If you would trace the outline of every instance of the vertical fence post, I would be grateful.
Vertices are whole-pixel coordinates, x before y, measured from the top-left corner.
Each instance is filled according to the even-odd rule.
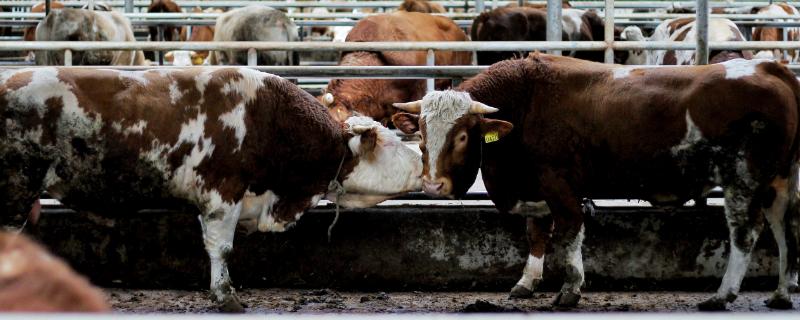
[[[164,33],[164,25],[158,25],[157,28],[157,41],[161,42],[165,40]],[[161,51],[156,49],[155,53],[155,57],[159,66],[163,65],[163,55]]]
[[[433,50],[428,50],[427,52],[426,61],[426,65],[429,66],[434,66],[435,64],[435,55]],[[435,79],[431,78],[430,78],[426,80],[427,89],[427,93],[435,90]]]
[[[562,41],[562,25],[561,21],[562,13],[562,5],[561,0],[547,0],[547,28],[546,41]],[[549,53],[556,55],[561,55],[561,50],[550,50]]]
[[[94,11],[94,0],[89,0],[87,6],[88,10],[93,11]]]
[[[125,0],[125,12],[128,13],[133,13],[134,9],[134,7],[133,0]]]
[[[483,12],[485,8],[484,1],[482,0],[475,0],[475,8],[477,13],[479,13]]]
[[[73,65],[72,52],[70,49],[66,49],[64,53],[64,66],[71,66]]]
[[[247,65],[250,66],[257,66],[257,53],[255,49],[253,48],[249,48],[247,52]]]
[[[614,52],[613,48],[614,40],[614,0],[605,0],[604,35],[604,40],[608,46],[605,51],[604,62],[607,63],[614,63]]]
[[[50,13],[51,9],[51,0],[45,0],[45,14],[48,15]]]
[[[703,65],[708,64],[709,59],[708,40],[708,29],[709,11],[708,0],[697,0],[696,13],[696,21],[697,37],[695,63],[698,65]]]

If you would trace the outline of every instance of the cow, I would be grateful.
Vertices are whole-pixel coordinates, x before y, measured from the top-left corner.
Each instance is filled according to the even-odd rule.
[[[5,232],[0,232],[0,311],[7,312],[111,312],[110,307],[103,292],[89,283],[86,278],[75,273],[65,261],[53,255],[23,234]]]
[[[36,33],[36,27],[26,27],[23,31],[23,41],[35,41]],[[46,9],[45,6],[47,5],[43,2],[40,2],[31,7],[30,13],[44,13]],[[64,7],[63,3],[56,1],[51,1],[51,10],[63,9]],[[35,60],[35,54],[33,51],[29,51],[26,56],[25,60],[30,62]]]
[[[546,41],[547,12],[540,6],[529,6],[507,6],[481,13],[473,22],[471,30],[471,40],[476,41]],[[604,41],[604,21],[592,10],[588,11],[576,9],[566,8],[562,10],[562,41]],[[488,65],[511,58],[528,56],[528,52],[500,51],[477,51],[478,65]],[[572,51],[567,55],[587,60],[600,62],[604,61],[604,53],[600,51]],[[621,51],[614,55],[619,55],[617,62],[621,62],[625,57],[619,54],[626,53]]]
[[[186,40],[182,36],[180,27],[171,25],[163,27],[163,38],[159,37],[159,31],[157,26],[152,26],[148,27],[150,41],[181,41]],[[147,10],[148,13],[181,13],[182,9],[178,4],[171,0],[152,0],[152,1]]]
[[[424,0],[404,0],[397,9],[399,11],[413,12],[428,13],[445,13],[446,11],[444,7],[440,4]]]
[[[622,40],[635,41],[667,41],[696,43],[696,29],[695,18],[678,18],[664,21],[655,28],[653,35],[649,38],[645,38],[639,28],[635,26],[626,27],[620,36]],[[631,50],[624,64],[633,65],[690,65],[695,63],[695,50]],[[719,41],[746,41],[738,28],[732,21],[722,18],[710,18],[708,28],[710,42]],[[738,58],[749,59],[753,58],[752,52],[745,50],[717,50],[709,52],[709,63],[717,63]]]
[[[423,96],[426,89],[424,80],[404,79],[334,79],[329,84],[320,99],[328,108],[335,119],[342,121],[355,112],[371,117],[385,124],[389,122],[391,116],[395,111],[391,104],[397,101],[417,99]],[[359,21],[347,36],[346,42],[397,41],[467,41],[466,35],[453,21],[445,17],[415,12],[398,12],[370,16]],[[409,66],[426,64],[426,53],[422,51],[356,51],[343,53],[337,65],[344,66]],[[470,65],[471,57],[470,52],[436,51],[435,56],[435,65]],[[450,84],[450,80],[436,80],[436,88],[447,88]]]
[[[179,205],[199,214],[205,247],[211,262],[211,297],[223,311],[244,311],[232,287],[225,259],[232,249],[237,220],[249,230],[281,232],[289,228],[323,197],[346,207],[368,207],[399,194],[421,189],[421,162],[419,154],[401,142],[393,132],[367,117],[351,117],[343,124],[335,122],[316,99],[287,80],[243,67],[127,71],[51,67],[30,69],[13,69],[0,72],[0,111],[5,121],[0,133],[0,213],[25,214],[44,190],[65,205],[80,211],[112,214],[148,208]]]
[[[522,282],[531,291],[542,278],[544,253],[552,238],[555,250],[564,252],[565,281],[553,304],[570,308],[578,303],[584,278],[581,250],[584,229],[581,202],[584,198],[630,198],[647,200],[656,205],[679,206],[689,200],[706,194],[715,186],[723,186],[731,246],[726,273],[716,294],[698,305],[701,310],[719,310],[735,300],[753,248],[766,218],[778,244],[780,265],[778,288],[766,304],[771,308],[792,308],[788,290],[797,285],[796,226],[786,235],[787,220],[798,222],[798,163],[800,136],[800,85],[789,68],[768,60],[731,60],[716,65],[671,67],[633,67],[595,63],[567,57],[533,54],[529,58],[499,62],[454,90],[430,92],[422,100],[395,105],[411,113],[397,113],[393,118],[396,126],[406,133],[420,130],[423,138],[423,189],[428,195],[462,197],[481,170],[487,191],[499,211],[529,215],[531,253]]]
[[[226,12],[217,19],[215,27],[214,41],[275,41],[292,42],[298,40],[298,28],[282,11],[260,5],[252,5],[236,9]],[[299,65],[299,60],[296,52],[278,51],[260,51],[257,55],[257,64],[262,65]],[[247,52],[226,51],[212,51],[209,58],[212,64],[247,65]]]
[[[178,50],[167,52],[164,57],[165,61],[172,63],[175,66],[187,66],[208,64],[209,51],[195,51]],[[207,41],[213,41],[214,35],[214,26],[187,26],[181,29],[181,38],[187,39],[192,42]],[[194,7],[193,13],[223,13],[222,9],[208,8],[203,10],[198,7]]]
[[[755,27],[753,30],[752,41],[800,41],[800,28],[794,27],[785,28],[765,27]],[[766,15],[778,17],[797,16],[800,14],[796,8],[786,3],[774,3],[767,6],[761,7],[753,10],[755,14],[762,15]],[[772,50],[763,50],[756,53],[756,58],[778,59],[783,60],[784,56],[781,50],[776,49]],[[796,62],[800,61],[800,50],[787,50],[788,62]],[[772,21],[797,21],[793,20],[776,19]]]
[[[37,25],[35,41],[135,41],[130,21],[118,12],[89,11],[91,10],[65,8],[51,12]],[[76,65],[146,65],[142,51],[135,51],[74,51],[72,63]],[[47,51],[36,53],[36,64],[41,65],[59,65],[64,63],[64,53],[60,51]]]

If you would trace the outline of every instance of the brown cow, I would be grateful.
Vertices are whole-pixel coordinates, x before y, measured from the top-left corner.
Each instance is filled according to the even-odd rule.
[[[36,33],[36,27],[26,27],[23,31],[23,41],[35,41]],[[38,3],[31,8],[31,13],[44,13],[46,8],[44,7],[46,6],[44,2],[40,2],[42,3]],[[63,9],[64,5],[60,2],[54,0],[51,4],[51,10],[56,9]],[[29,51],[26,56],[26,61],[35,61],[35,55],[34,51]]]
[[[7,232],[0,232],[0,311],[9,312],[109,312],[111,309],[102,291],[92,285],[82,276],[75,273],[63,260],[50,254],[45,249],[22,234],[14,234]]]
[[[187,66],[208,64],[207,59],[209,55],[209,51],[192,51],[178,50],[167,52],[164,57],[165,61],[172,63],[175,66]],[[213,41],[214,35],[214,27],[202,25],[203,26],[187,26],[181,29],[181,38],[186,39],[191,42],[208,41]],[[198,7],[195,7],[192,12],[195,13],[223,13],[222,9],[208,8],[203,10]],[[186,37],[188,33],[190,36]]]
[[[581,204],[583,198],[642,198],[656,205],[677,206],[708,193],[714,186],[723,186],[731,246],[727,269],[717,294],[698,306],[705,311],[723,309],[736,298],[751,255],[766,218],[778,244],[780,259],[778,288],[767,304],[771,308],[792,308],[788,288],[797,284],[793,277],[797,272],[796,240],[787,243],[785,231],[798,216],[798,162],[800,154],[800,85],[791,70],[772,61],[736,59],[713,65],[693,67],[632,67],[594,63],[566,57],[533,54],[527,59],[503,61],[459,86],[458,91],[430,92],[423,100],[397,105],[420,116],[403,112],[394,116],[396,126],[408,133],[420,127],[423,138],[423,190],[432,195],[461,197],[473,182],[480,167],[488,193],[500,211],[530,215],[532,268],[536,271],[530,289],[541,279],[545,248],[552,235],[556,250],[565,250],[565,282],[554,303],[560,306],[576,306],[584,279],[581,252],[584,231]],[[492,112],[493,120],[482,116]],[[794,226],[790,235],[797,240]]]
[[[281,232],[290,227],[323,197],[349,207],[367,207],[402,193],[420,189],[421,157],[388,129],[367,117],[351,117],[344,124],[334,121],[314,97],[282,78],[246,68],[191,68],[134,72],[100,69],[44,68],[0,70],[0,112],[5,118],[0,129],[0,212],[8,214],[26,214],[43,191],[76,210],[113,214],[178,203],[194,209],[200,214],[205,247],[211,262],[211,292],[213,300],[226,311],[244,311],[232,287],[225,260],[232,249],[237,221],[252,230]]]
[[[481,13],[473,22],[471,30],[471,40],[476,41],[545,41],[547,13],[541,5],[527,5],[522,7],[516,6],[507,6]],[[562,10],[562,41],[604,41],[604,21],[593,10],[589,11],[567,8]],[[516,57],[526,57],[530,52],[498,51],[477,51],[478,65],[490,65],[496,62]],[[598,62],[604,61],[604,51],[573,51],[565,54],[578,58]],[[619,51],[615,54],[619,64],[624,61],[627,52]],[[569,6],[568,2],[564,4],[565,8]]]
[[[425,80],[395,79],[337,79],[331,81],[327,87],[326,92],[321,98],[335,119],[341,122],[355,111],[387,124],[395,110],[391,107],[392,102],[422,98],[425,92]],[[466,34],[451,20],[444,17],[421,13],[400,11],[395,13],[370,16],[358,22],[347,36],[346,42],[395,41],[467,41]],[[426,53],[422,51],[370,52],[344,52],[339,62],[339,66],[406,66],[426,64]],[[435,54],[435,65],[469,65],[472,55],[468,52],[438,51]],[[450,80],[437,80],[437,88],[447,88],[450,84]]]
[[[753,29],[752,40],[755,41],[800,41],[800,28],[794,27],[786,28],[764,27],[757,27]],[[798,16],[800,13],[795,7],[785,3],[776,3],[754,10],[755,14],[779,17]],[[775,49],[756,52],[756,58],[763,58],[784,60],[782,50]],[[788,56],[788,61],[796,63],[800,61],[800,50],[787,50]],[[798,21],[796,20],[790,20],[776,19],[773,21]],[[786,32],[786,37],[783,36]]]
[[[182,11],[181,7],[171,0],[152,0],[152,1],[147,10],[148,13],[181,13]],[[171,25],[163,27],[163,41],[183,41],[186,39],[182,37],[180,27]],[[148,28],[149,32],[150,41],[159,41],[159,34],[157,26],[151,26]]]
[[[444,7],[440,4],[424,0],[404,0],[397,9],[399,11],[413,12],[428,13],[445,13],[446,11]]]

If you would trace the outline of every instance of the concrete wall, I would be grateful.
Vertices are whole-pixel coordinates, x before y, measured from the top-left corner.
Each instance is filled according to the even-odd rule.
[[[343,211],[329,244],[326,230],[333,218],[332,207],[324,207],[305,215],[294,228],[281,234],[237,233],[230,265],[234,284],[245,287],[323,287],[366,290],[509,290],[518,279],[527,253],[523,217],[500,214],[490,207],[451,207],[447,208],[393,207]],[[586,290],[622,290],[633,289],[714,290],[725,268],[727,230],[720,207],[710,207],[701,212],[690,208],[667,212],[643,208],[600,209],[594,217],[587,217],[584,257],[587,279]],[[198,218],[192,214],[158,211],[142,212],[133,216],[115,217],[79,214],[66,210],[46,210],[38,226],[26,229],[35,234],[57,254],[66,258],[78,270],[100,285],[145,288],[182,288],[205,289],[208,285],[208,260],[203,249]],[[776,252],[771,234],[764,232],[744,287],[770,289],[776,282]],[[548,264],[544,289],[553,290],[560,286],[554,266]]]

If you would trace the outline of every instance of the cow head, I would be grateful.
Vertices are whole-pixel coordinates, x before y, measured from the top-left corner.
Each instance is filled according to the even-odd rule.
[[[183,66],[202,65],[206,64],[205,57],[194,51],[180,50],[168,51],[164,56],[164,60],[170,63],[174,66]]]
[[[497,109],[471,99],[468,93],[449,90],[429,92],[422,100],[408,103],[397,103],[395,106],[411,113],[398,113],[391,118],[397,128],[406,133],[411,133],[419,129],[423,138],[421,145],[423,168],[423,189],[427,194],[435,196],[458,197],[462,196],[474,182],[481,162],[483,144],[502,138],[512,130],[513,125],[506,121],[484,118],[482,114],[495,113]]]
[[[642,31],[639,27],[633,26],[629,26],[622,30],[619,37],[621,41],[647,41]],[[627,65],[643,65],[647,64],[647,58],[646,51],[642,50],[630,50],[627,55],[627,59],[618,62]]]
[[[385,200],[407,192],[420,190],[422,183],[421,179],[422,165],[420,154],[403,143],[395,133],[368,117],[355,116],[348,118],[345,122],[347,134],[347,145],[353,156],[353,162],[348,164],[354,168],[342,178],[342,185],[346,192],[342,197],[338,198],[340,204],[347,207],[369,207]],[[336,194],[328,194],[329,199],[334,201]]]

